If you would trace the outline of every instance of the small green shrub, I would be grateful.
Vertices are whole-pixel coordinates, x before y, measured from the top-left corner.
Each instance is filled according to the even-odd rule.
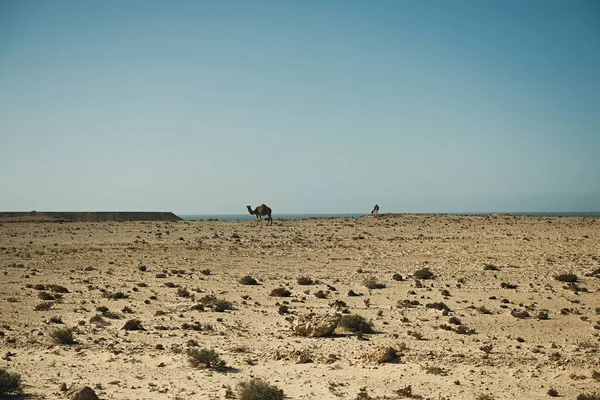
[[[0,396],[15,395],[21,394],[23,392],[21,382],[21,378],[19,374],[15,373],[11,373],[0,367]]]
[[[337,326],[354,333],[358,333],[362,334],[374,332],[372,322],[368,321],[363,317],[359,315],[356,314],[346,315],[342,317]]]
[[[215,350],[203,348],[203,349],[191,348],[187,350],[188,361],[192,367],[197,368],[206,368],[219,370],[224,369],[226,365],[225,361],[221,360],[218,354]]]
[[[50,331],[49,335],[52,340],[57,344],[70,345],[76,343],[73,336],[73,328],[64,327],[66,328],[57,328]]]
[[[275,386],[270,385],[260,378],[255,378],[249,381],[239,383],[237,388],[239,400],[284,400],[284,391]]]

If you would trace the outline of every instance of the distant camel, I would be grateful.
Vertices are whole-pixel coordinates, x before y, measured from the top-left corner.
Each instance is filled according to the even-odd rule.
[[[375,204],[375,205],[371,213],[372,214],[378,214],[379,212],[379,208],[378,204]]]
[[[267,225],[272,225],[272,219],[271,215],[272,211],[269,207],[264,204],[259,205],[261,206],[256,207],[255,211],[251,209],[251,206],[247,205],[248,212],[253,215],[256,215],[257,221],[262,223],[262,216],[266,216],[268,217],[268,221]]]

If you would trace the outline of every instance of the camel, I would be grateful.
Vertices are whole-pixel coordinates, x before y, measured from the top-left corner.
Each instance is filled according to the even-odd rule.
[[[371,210],[371,214],[378,214],[379,210],[379,208],[378,204],[375,204],[375,205],[372,211]]]
[[[256,215],[257,220],[257,224],[258,222],[262,223],[262,216],[267,216],[268,220],[267,225],[272,225],[273,221],[271,215],[272,210],[267,205],[263,204],[262,204],[258,206],[257,206],[255,210],[251,210],[251,206],[247,205],[248,212],[252,215]]]

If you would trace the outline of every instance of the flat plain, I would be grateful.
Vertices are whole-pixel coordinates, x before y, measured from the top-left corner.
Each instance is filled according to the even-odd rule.
[[[600,391],[600,217],[546,217],[423,215],[383,215],[373,217],[296,220],[276,220],[271,227],[247,221],[0,223],[0,367],[21,376],[25,392],[36,398],[67,399],[67,388],[89,385],[102,399],[235,399],[238,384],[258,377],[279,388],[291,399],[546,399],[555,394],[567,399]],[[365,321],[370,329],[352,329],[339,323],[335,330],[317,338],[298,335],[300,320],[323,316]],[[221,362],[207,365],[189,363],[194,350],[214,351]],[[56,338],[58,331],[73,333],[72,343],[62,345]]]

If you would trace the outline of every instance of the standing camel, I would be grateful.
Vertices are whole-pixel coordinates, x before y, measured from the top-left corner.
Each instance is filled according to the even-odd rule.
[[[259,205],[261,206],[257,206],[255,210],[251,210],[251,206],[247,205],[248,212],[252,215],[256,215],[257,221],[258,224],[259,220],[262,224],[262,216],[267,216],[268,220],[267,225],[272,225],[271,208],[264,204]]]
[[[379,208],[378,204],[375,204],[375,205],[371,213],[372,214],[378,214],[379,212]]]

